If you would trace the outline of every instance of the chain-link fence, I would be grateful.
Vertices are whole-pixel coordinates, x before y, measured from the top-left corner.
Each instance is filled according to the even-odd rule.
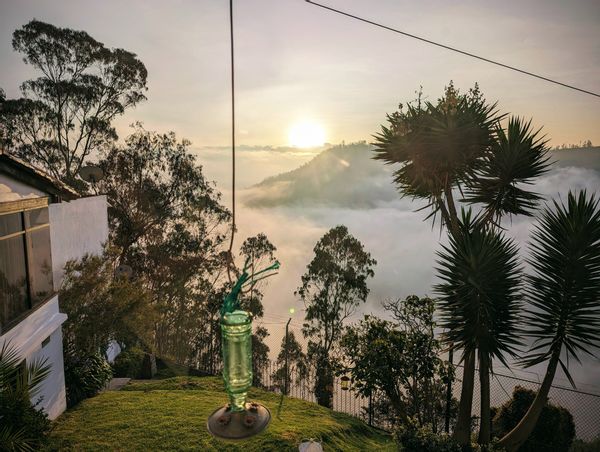
[[[553,385],[549,393],[549,402],[566,409],[571,413],[575,425],[576,437],[585,441],[591,440],[600,436],[600,395],[557,385]],[[497,371],[490,377],[490,403],[492,407],[499,407],[512,398],[514,388],[518,386],[537,392],[541,385],[538,381],[522,378],[508,374],[509,368],[505,372]],[[473,402],[473,415],[476,422],[480,413],[479,382],[476,377]],[[456,377],[452,391],[455,397],[459,398],[462,381],[462,374],[463,370],[461,366],[456,367]]]
[[[289,396],[309,401],[316,402],[314,391],[315,373],[314,365],[300,366],[293,362],[288,362],[287,374],[285,370],[285,360],[280,351],[285,350],[286,320],[271,317],[260,323],[270,331],[265,343],[269,348],[269,359],[259,368],[255,369],[255,384],[269,390],[280,393],[285,391]],[[573,415],[577,438],[588,441],[600,436],[600,394],[596,394],[556,385],[551,388],[549,398],[551,403],[565,408]],[[375,395],[371,398],[364,398],[359,395],[340,378],[335,376],[329,389],[332,393],[333,409],[360,418],[372,426],[388,430],[391,428],[388,419],[377,415],[376,404],[381,401],[381,395]],[[534,380],[521,378],[509,374],[508,368],[506,372],[496,371],[490,378],[491,407],[499,407],[512,398],[514,388],[518,386],[535,391],[539,389],[540,383]],[[309,342],[301,333],[302,325],[291,321],[289,330],[306,354]],[[479,383],[476,377],[473,401],[473,420],[477,423],[480,409],[479,396]],[[452,391],[454,397],[459,398],[462,379],[462,366],[457,366]],[[209,373],[211,369],[199,369]]]

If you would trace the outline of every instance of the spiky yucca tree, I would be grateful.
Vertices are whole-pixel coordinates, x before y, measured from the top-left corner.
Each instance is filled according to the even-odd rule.
[[[559,364],[574,387],[567,363],[571,357],[579,361],[582,354],[593,355],[596,348],[600,347],[600,213],[599,202],[593,195],[588,196],[584,190],[577,195],[569,192],[566,204],[555,201],[544,211],[534,232],[529,262],[535,273],[528,278],[527,295],[530,307],[527,317],[527,336],[534,339],[531,356],[525,361],[527,367],[548,361],[546,374],[534,401],[523,418],[511,432],[501,439],[500,444],[510,452],[518,450],[532,432],[547,401],[550,388]]]
[[[485,227],[468,212],[463,211],[458,235],[450,235],[449,243],[438,255],[438,273],[442,282],[436,286],[436,292],[440,294],[439,307],[441,314],[440,325],[446,329],[445,339],[455,349],[461,349],[465,360],[465,379],[473,375],[474,358],[476,354],[480,365],[481,412],[479,443],[487,443],[490,439],[491,422],[490,415],[490,382],[489,377],[494,357],[506,365],[506,355],[515,356],[516,347],[520,344],[518,322],[521,294],[521,270],[517,258],[517,247],[513,241],[494,229]],[[472,398],[474,379],[473,376],[463,385],[461,398]],[[463,414],[462,419],[470,418],[470,411]],[[459,409],[467,409],[468,404],[462,404]]]
[[[540,196],[526,188],[549,167],[546,142],[538,131],[532,129],[531,123],[515,117],[509,118],[505,127],[501,121],[506,117],[497,113],[496,104],[488,104],[477,87],[462,95],[450,82],[443,97],[435,103],[419,101],[387,116],[388,122],[375,137],[375,158],[399,166],[394,173],[394,181],[402,195],[425,201],[432,211],[427,218],[439,219],[451,236],[460,237],[460,224],[457,202],[477,206],[484,212],[476,221],[486,228],[496,228],[504,215],[532,215]],[[476,357],[473,349],[463,355],[465,366],[460,409],[453,436],[462,443],[469,443],[470,437],[472,394]],[[451,362],[454,345],[448,341]],[[465,194],[461,200],[455,199],[457,193]]]

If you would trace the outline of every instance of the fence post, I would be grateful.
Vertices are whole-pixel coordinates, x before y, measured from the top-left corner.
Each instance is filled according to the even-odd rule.
[[[291,316],[286,324],[285,335],[285,366],[284,389],[284,393],[286,396],[288,395],[289,383],[288,357],[289,352],[288,341],[288,337],[289,325],[291,320]]]
[[[452,396],[452,379],[450,375],[448,377],[446,396],[445,424],[445,431],[448,435],[450,428],[450,416]],[[449,357],[449,363],[451,368],[453,361],[453,351],[454,350],[450,349],[448,359]]]

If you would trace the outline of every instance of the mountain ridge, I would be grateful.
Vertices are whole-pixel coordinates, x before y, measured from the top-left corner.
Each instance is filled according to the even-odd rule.
[[[337,145],[323,151],[306,163],[293,170],[269,177],[244,191],[242,199],[247,206],[257,208],[265,208],[281,206],[331,206],[355,208],[372,208],[399,198],[392,180],[393,167],[372,159],[373,146],[363,142],[357,143]],[[551,150],[551,158],[555,163],[551,172],[559,168],[574,167],[592,169],[600,174],[600,147]]]

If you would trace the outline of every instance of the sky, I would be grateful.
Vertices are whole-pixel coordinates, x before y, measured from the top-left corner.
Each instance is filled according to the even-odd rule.
[[[236,51],[238,142],[253,145],[287,145],[290,128],[299,121],[310,119],[322,125],[328,142],[368,140],[398,103],[413,99],[420,85],[429,99],[436,99],[451,78],[463,90],[478,82],[487,98],[500,101],[501,110],[533,119],[536,126],[542,126],[554,145],[590,140],[600,144],[600,99],[563,88],[332,14],[301,0],[235,0],[234,4]],[[34,18],[60,26],[83,30],[110,47],[120,47],[137,54],[149,71],[147,100],[117,120],[118,130],[123,137],[132,121],[141,121],[150,129],[161,131],[173,130],[198,146],[217,146],[230,144],[229,39],[228,2],[224,0],[154,1],[98,1],[0,0],[0,59],[3,68],[0,84],[10,98],[18,95],[18,85],[35,74],[11,48],[11,32]],[[329,5],[419,35],[596,92],[600,92],[599,64],[600,60],[600,3],[595,0],[464,1],[322,0]]]

